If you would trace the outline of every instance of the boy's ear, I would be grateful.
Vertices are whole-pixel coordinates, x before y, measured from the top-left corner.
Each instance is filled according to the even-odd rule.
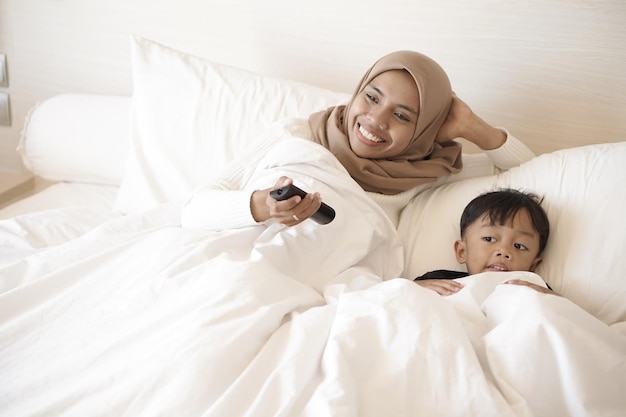
[[[541,265],[542,259],[543,258],[537,257],[532,263],[529,269],[529,272],[534,272],[537,267],[538,267],[540,263]]]
[[[457,261],[460,264],[465,264],[466,262],[466,255],[465,242],[462,240],[457,240],[454,244],[454,248]]]

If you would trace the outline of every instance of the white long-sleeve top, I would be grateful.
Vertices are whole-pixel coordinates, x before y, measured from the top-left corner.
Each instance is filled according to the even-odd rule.
[[[191,198],[183,207],[181,215],[182,227],[191,229],[222,230],[244,227],[257,224],[252,216],[250,208],[251,192],[243,190],[261,160],[271,148],[283,141],[296,137],[311,140],[313,134],[306,119],[289,119],[274,124],[263,138],[243,156],[230,163],[221,177],[197,190]],[[385,212],[396,227],[402,209],[407,205],[410,199],[426,189],[446,183],[482,176],[491,175],[511,168],[531,159],[535,156],[527,146],[503,129],[508,134],[505,143],[499,148],[479,154],[463,154],[463,168],[460,173],[447,175],[431,183],[424,184],[394,195],[366,192]]]

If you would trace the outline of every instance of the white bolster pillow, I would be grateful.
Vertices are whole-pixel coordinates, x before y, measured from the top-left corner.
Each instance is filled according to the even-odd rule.
[[[37,175],[48,180],[117,185],[121,183],[124,173],[130,140],[130,109],[131,97],[121,96],[82,94],[61,94],[48,99],[38,104],[30,111],[18,146],[18,150],[27,168]]]

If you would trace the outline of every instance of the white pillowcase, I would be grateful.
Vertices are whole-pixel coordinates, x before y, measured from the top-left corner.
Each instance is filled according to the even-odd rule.
[[[116,203],[116,210],[125,213],[135,213],[167,201],[184,201],[199,187],[221,172],[225,165],[258,139],[269,124],[286,117],[308,117],[311,113],[333,105],[347,102],[349,94],[335,92],[294,81],[264,76],[202,59],[139,37],[132,39],[132,63],[134,86],[131,109],[131,146],[125,174]]]
[[[608,324],[626,321],[626,222],[623,215],[626,204],[626,170],[623,165],[626,160],[626,141],[574,148],[542,155],[520,166],[498,175],[457,182],[426,191],[413,199],[402,212],[398,228],[405,247],[405,277],[414,277],[430,270],[441,269],[466,270],[456,262],[452,244],[460,237],[459,222],[462,211],[469,201],[480,194],[498,188],[512,188],[532,192],[544,197],[543,206],[549,217],[551,229],[548,243],[537,271],[554,289]]]

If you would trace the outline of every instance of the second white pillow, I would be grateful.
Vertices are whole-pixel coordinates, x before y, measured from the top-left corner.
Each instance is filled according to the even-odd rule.
[[[336,92],[289,80],[265,76],[228,66],[211,62],[140,37],[133,37],[132,42],[132,62],[134,89],[131,107],[131,145],[125,173],[116,202],[116,210],[123,213],[136,213],[163,202],[184,200],[197,188],[219,174],[226,164],[254,142],[269,124],[286,117],[306,117],[313,112],[348,101],[350,94]]]

